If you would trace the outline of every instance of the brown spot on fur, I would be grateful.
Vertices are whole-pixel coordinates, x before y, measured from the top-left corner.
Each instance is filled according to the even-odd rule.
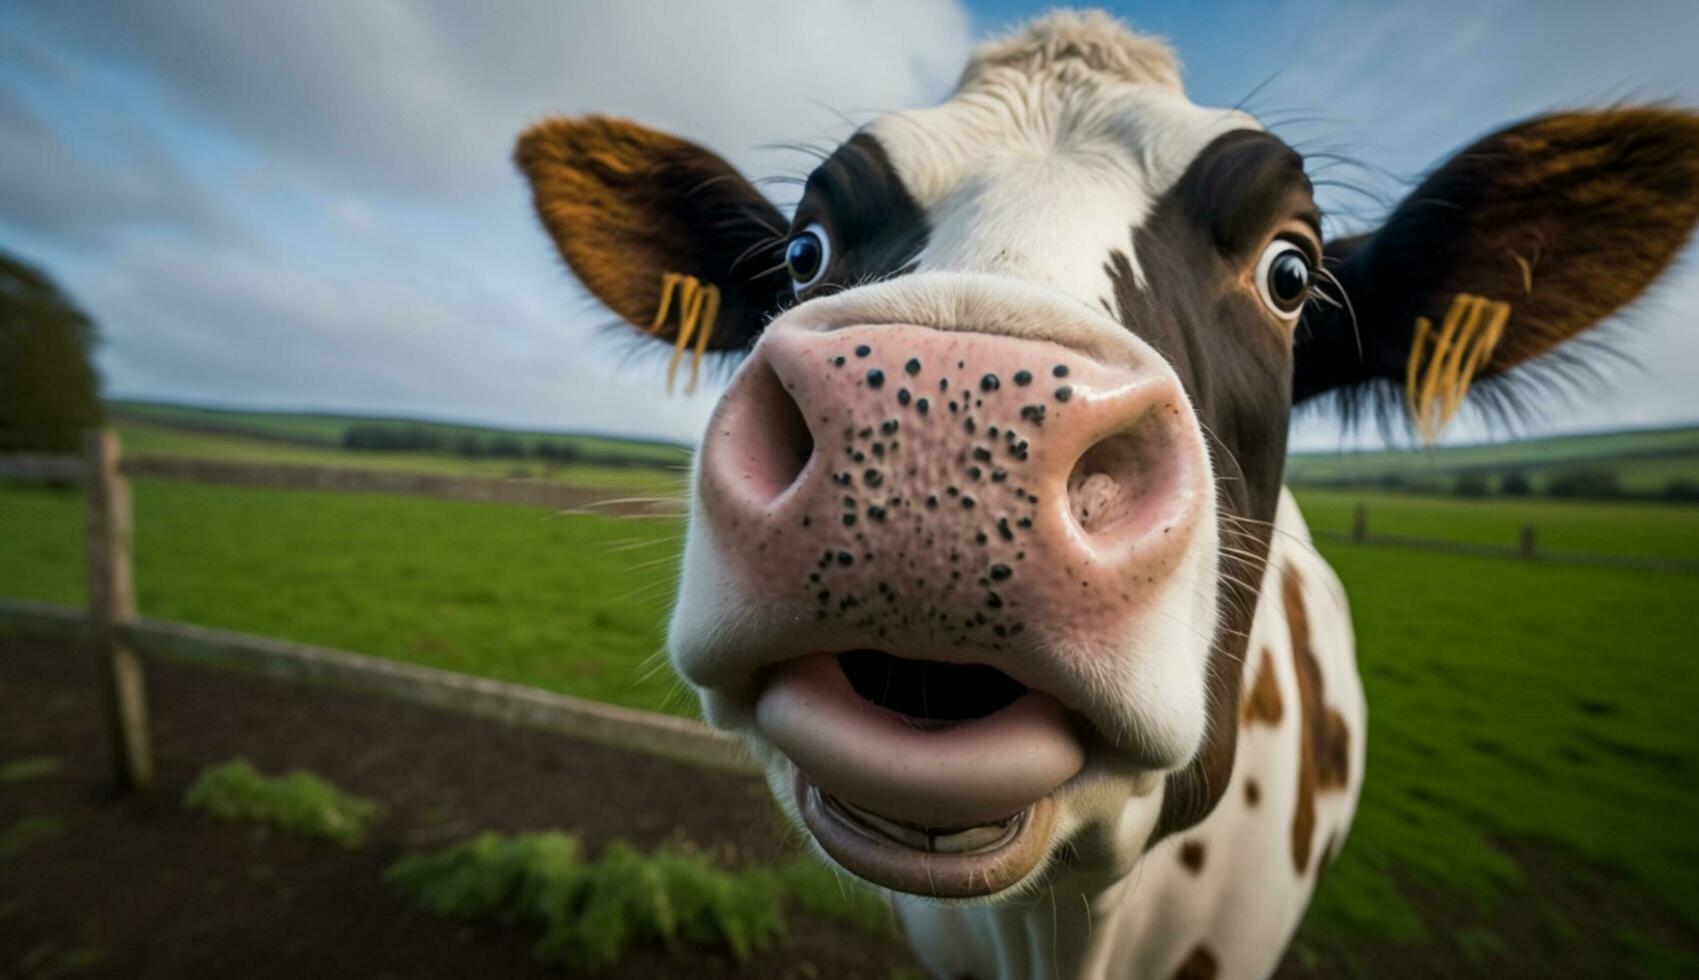
[[[1293,658],[1300,698],[1298,777],[1298,793],[1292,828],[1293,859],[1298,873],[1302,875],[1310,868],[1315,827],[1315,806],[1318,793],[1343,790],[1349,777],[1349,736],[1343,716],[1325,704],[1325,680],[1311,644],[1310,626],[1302,593],[1302,583],[1295,571],[1288,565],[1282,577],[1282,594],[1292,642]]]
[[[1252,779],[1247,779],[1245,786],[1245,794],[1247,805],[1251,807],[1255,807],[1260,803],[1261,793],[1260,786],[1256,780]]]
[[[1283,716],[1283,705],[1273,669],[1271,651],[1264,647],[1260,656],[1254,680],[1248,689],[1241,708],[1242,719],[1246,725],[1262,723],[1272,726],[1278,725]]]
[[[1198,944],[1190,953],[1173,975],[1173,980],[1213,980],[1219,974],[1219,963],[1215,956],[1204,945]]]
[[[1193,874],[1200,874],[1205,860],[1205,849],[1203,843],[1198,841],[1186,841],[1180,851],[1180,861]]]

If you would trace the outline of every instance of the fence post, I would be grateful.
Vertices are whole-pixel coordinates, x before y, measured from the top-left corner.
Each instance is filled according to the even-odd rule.
[[[87,550],[89,581],[89,605],[103,690],[104,719],[117,784],[121,791],[151,791],[154,780],[143,666],[138,654],[123,640],[118,627],[136,617],[136,605],[131,548],[132,520],[130,485],[120,470],[121,448],[118,433],[104,428],[86,431],[83,438],[87,516]]]
[[[1537,535],[1535,526],[1530,524],[1524,526],[1521,531],[1519,547],[1519,554],[1522,559],[1534,559],[1537,555]]]
[[[1368,538],[1368,513],[1366,504],[1356,503],[1354,510],[1352,540],[1356,543],[1366,543]]]

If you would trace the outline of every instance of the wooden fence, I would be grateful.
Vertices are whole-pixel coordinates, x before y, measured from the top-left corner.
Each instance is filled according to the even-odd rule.
[[[608,492],[560,484],[461,477],[436,474],[123,456],[117,434],[107,429],[86,433],[81,458],[37,455],[0,456],[0,479],[30,483],[81,484],[86,494],[88,607],[86,611],[0,599],[0,621],[22,629],[75,635],[95,648],[103,692],[105,728],[117,785],[126,791],[147,792],[154,784],[144,664],[151,657],[237,667],[285,679],[323,683],[506,722],[537,727],[685,761],[741,771],[754,771],[737,741],[696,721],[593,702],[516,685],[302,644],[141,618],[135,600],[130,476],[277,488],[413,494],[451,499],[533,505],[622,516],[653,516],[678,512],[676,503],[609,496]]]

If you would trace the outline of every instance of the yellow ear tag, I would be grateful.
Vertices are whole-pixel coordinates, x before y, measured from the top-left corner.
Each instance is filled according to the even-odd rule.
[[[1430,319],[1418,316],[1406,371],[1406,407],[1424,442],[1432,443],[1458,410],[1475,375],[1484,367],[1491,353],[1500,340],[1512,309],[1509,303],[1466,293],[1456,294],[1436,336]]]
[[[696,277],[672,272],[663,274],[656,315],[649,329],[650,334],[663,335],[676,291],[679,322],[674,343],[674,351],[667,370],[667,392],[672,393],[679,364],[694,335],[696,342],[692,353],[691,374],[684,393],[691,394],[696,388],[700,365],[711,338],[720,306],[720,293],[715,285],[702,283]]]

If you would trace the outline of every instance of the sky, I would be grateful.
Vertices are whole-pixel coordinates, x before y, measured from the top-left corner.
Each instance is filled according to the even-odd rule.
[[[834,144],[877,113],[943,100],[974,43],[1050,6],[997,0],[645,2],[238,0],[208,4],[139,0],[104,5],[10,0],[0,21],[0,247],[46,267],[97,320],[105,337],[98,357],[109,395],[259,408],[336,410],[696,440],[716,395],[712,384],[693,397],[664,395],[664,356],[605,330],[610,317],[567,275],[531,213],[527,190],[509,161],[514,136],[543,115],[594,112],[630,117],[715,148],[754,179],[806,172],[809,157],[780,143]],[[1188,91],[1199,104],[1245,105],[1301,151],[1350,158],[1317,174],[1330,233],[1366,229],[1430,166],[1492,128],[1543,111],[1627,100],[1699,106],[1699,4],[1686,0],[1569,0],[1150,2],[1105,5],[1139,29],[1169,37],[1185,65]],[[1699,421],[1699,259],[1689,253],[1651,295],[1609,328],[1623,357],[1598,385],[1553,408],[1520,434]],[[1332,419],[1312,413],[1295,424],[1294,444],[1305,449],[1355,445]],[[1466,414],[1446,438],[1466,442],[1490,434],[1479,418]],[[764,185],[783,207],[790,187]]]

